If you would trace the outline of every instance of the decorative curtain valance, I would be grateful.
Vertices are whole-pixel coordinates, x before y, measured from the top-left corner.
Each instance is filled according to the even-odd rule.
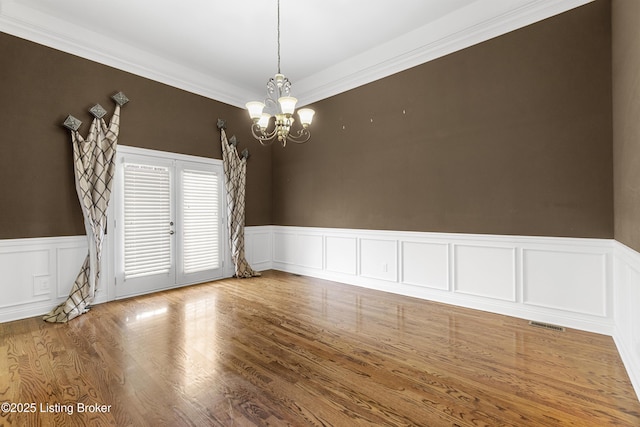
[[[68,116],[64,124],[71,132],[73,147],[75,180],[77,193],[82,209],[88,241],[88,254],[73,285],[67,300],[43,317],[46,322],[66,322],[88,311],[90,305],[93,301],[100,275],[102,247],[107,225],[107,211],[115,169],[115,158],[119,128],[121,106],[129,100],[121,92],[112,97],[116,104],[110,124],[106,124],[103,118],[107,111],[98,104],[89,110],[94,115],[89,134],[85,140],[78,131],[81,122],[72,116]]]
[[[226,188],[227,204],[227,224],[229,233],[231,253],[235,271],[235,277],[247,278],[261,275],[252,269],[247,261],[245,256],[244,233],[245,211],[246,165],[249,150],[244,150],[239,157],[237,150],[237,142],[234,136],[228,141],[224,130],[226,126],[224,120],[219,120],[217,125],[220,130]]]

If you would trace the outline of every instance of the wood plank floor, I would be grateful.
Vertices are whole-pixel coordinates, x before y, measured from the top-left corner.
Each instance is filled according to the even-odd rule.
[[[231,279],[99,305],[86,314],[64,325],[47,324],[38,318],[0,324],[0,402],[11,402],[15,411],[20,403],[36,403],[36,413],[0,413],[0,426],[251,426],[255,425],[326,426],[640,426],[640,407],[611,337],[571,330],[560,332],[531,327],[523,320],[414,299],[311,278],[271,271],[256,279]]]

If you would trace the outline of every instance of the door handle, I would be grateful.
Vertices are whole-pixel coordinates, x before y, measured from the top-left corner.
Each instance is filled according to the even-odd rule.
[[[169,233],[171,235],[175,234],[176,233],[172,230],[170,230]]]

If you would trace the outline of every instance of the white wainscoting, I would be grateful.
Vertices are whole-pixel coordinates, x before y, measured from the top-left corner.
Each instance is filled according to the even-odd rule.
[[[640,254],[613,240],[514,236],[478,235],[273,226],[245,227],[246,260],[257,270],[274,269],[312,276],[399,294],[564,326],[613,336],[637,394],[640,395],[640,266]],[[87,242],[84,236],[0,240],[0,322],[44,314],[65,299],[87,253]],[[96,304],[113,299],[109,284],[101,284],[96,299]],[[108,263],[103,270],[106,283],[111,276]],[[226,276],[232,275],[233,271],[225,266]]]
[[[617,241],[613,241],[615,266],[614,286],[614,312],[615,332],[613,336],[622,359],[638,397],[640,397],[640,254]]]
[[[273,226],[273,269],[340,281],[346,283],[431,300],[611,335],[614,331],[613,302],[613,249],[611,240],[516,236],[478,235]]]
[[[333,280],[364,287],[578,329],[613,336],[637,395],[640,395],[640,254],[613,240],[543,237],[453,234],[273,226],[273,269]]]
[[[87,254],[87,240],[85,236],[71,236],[67,237],[0,240],[0,293],[2,297],[0,301],[0,322],[9,321],[44,314],[61,302],[66,298]]]
[[[45,314],[66,299],[88,251],[86,236],[57,237],[21,239],[0,239],[0,323]],[[272,226],[264,227],[247,227],[245,234],[246,257],[255,270],[264,270],[272,268]],[[108,242],[104,242],[103,253],[107,255],[103,257],[102,275],[93,304],[98,304],[115,299],[115,283],[113,279],[113,263],[109,256]],[[234,273],[230,258],[225,262],[224,275],[230,278]]]
[[[629,329],[638,322],[626,322],[637,311],[632,303],[640,301],[640,291],[633,287],[640,275],[640,262],[635,252],[611,240],[454,234],[272,226],[246,227],[245,239],[247,260],[257,270],[275,269],[325,278],[386,291],[611,335],[616,331],[627,336],[638,336],[639,331]],[[85,236],[0,240],[0,322],[43,313],[65,298],[87,252]],[[110,301],[108,284],[100,287],[96,302]],[[112,277],[107,264],[103,269],[104,277]],[[634,351],[640,350],[640,343],[633,341]],[[618,255],[614,277],[614,251]],[[614,279],[619,285],[614,296]],[[614,302],[619,310],[614,318]]]
[[[245,227],[245,256],[250,265],[254,270],[261,271],[267,270],[272,268],[273,250],[273,234],[271,226],[254,226],[252,227]],[[233,276],[233,268],[231,268],[227,276]],[[232,265],[230,258],[227,264]]]

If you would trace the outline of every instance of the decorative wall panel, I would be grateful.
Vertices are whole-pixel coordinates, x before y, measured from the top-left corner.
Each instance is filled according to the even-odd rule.
[[[360,274],[364,277],[395,282],[398,276],[397,257],[397,240],[383,240],[367,238],[360,238]]]
[[[326,260],[326,270],[331,272],[348,274],[353,275],[357,274],[357,240],[352,237],[343,237],[327,236],[325,242],[326,250],[325,254]]]
[[[81,264],[87,253],[87,241],[85,236],[21,239],[10,239],[0,240],[0,309],[0,322],[8,321],[43,314],[55,306],[60,300],[59,295],[66,297]]]
[[[401,246],[402,276],[401,281],[406,284],[422,286],[444,290],[449,290],[449,245],[438,243],[428,243],[408,241],[402,241]]]
[[[524,249],[523,254],[523,281],[524,303],[545,307],[550,307],[562,310],[601,316],[606,316],[607,300],[607,279],[606,254],[598,253],[570,252],[554,250]]]
[[[454,250],[455,261],[454,268],[454,291],[462,293],[507,301],[516,301],[516,293],[515,248],[510,248],[487,246],[455,245]]]
[[[248,261],[254,270],[262,270],[271,268],[272,258],[273,260],[272,249],[273,245],[271,228],[259,226],[260,227],[245,227],[245,254]]]
[[[7,307],[14,306],[48,298],[50,286],[47,281],[51,274],[50,250],[36,246],[17,248],[15,252],[5,251],[0,252],[0,279],[8,285],[2,291],[0,307]],[[41,289],[46,285],[48,289]]]

